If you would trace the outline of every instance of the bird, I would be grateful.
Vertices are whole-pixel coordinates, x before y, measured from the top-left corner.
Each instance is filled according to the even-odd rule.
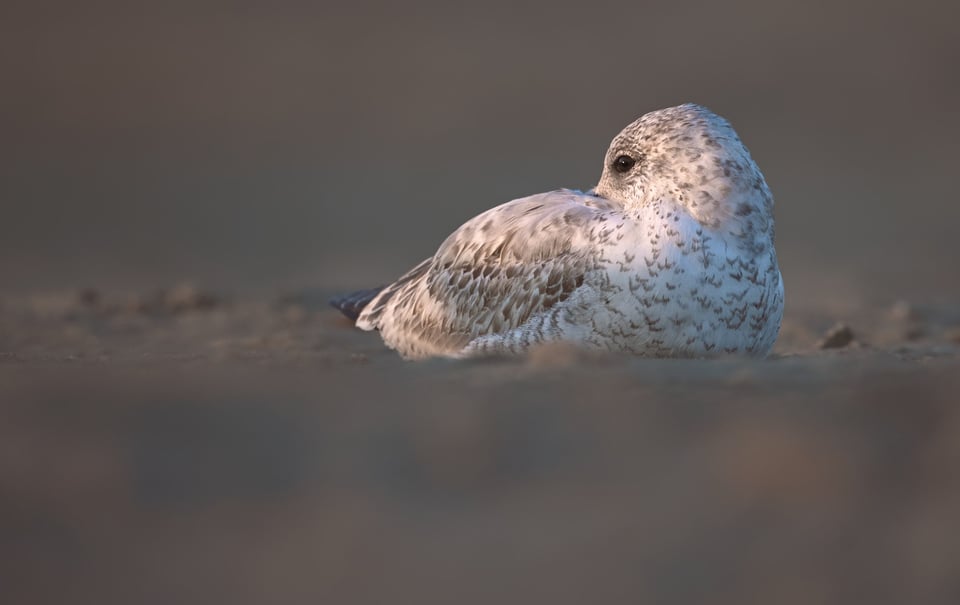
[[[354,293],[330,301],[364,331],[378,330],[385,344],[407,359],[517,355],[549,343],[568,343],[588,350],[628,353],[643,357],[702,358],[730,355],[764,357],[777,339],[783,313],[784,289],[774,244],[773,196],[760,170],[729,122],[705,107],[690,103],[645,113],[615,136],[608,148],[598,184],[588,191],[561,189],[508,201],[468,220],[445,239],[435,253],[386,286]]]

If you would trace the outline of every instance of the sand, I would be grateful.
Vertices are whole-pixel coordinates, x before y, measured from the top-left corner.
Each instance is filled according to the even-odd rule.
[[[463,3],[245,3],[232,9],[204,1],[187,3],[5,3],[0,22],[0,433],[0,605],[46,603],[689,603],[960,603],[960,298],[957,182],[960,88],[957,2],[737,3]],[[702,103],[730,119],[758,162],[776,197],[777,251],[787,290],[785,324],[774,355],[765,360],[666,361],[586,356],[562,346],[535,351],[528,359],[404,364],[372,335],[351,330],[324,301],[339,288],[386,284],[427,256],[464,220],[510,199],[559,187],[592,188],[611,136],[646,111],[688,101]]]
[[[658,360],[588,355],[562,345],[543,348],[522,359],[403,362],[372,334],[357,331],[324,304],[329,291],[303,291],[255,299],[230,298],[185,285],[148,294],[80,292],[9,299],[0,308],[0,494],[3,584],[7,602],[163,602],[434,602],[438,603],[545,602],[835,603],[955,602],[960,596],[960,397],[960,307],[904,302],[867,308],[790,308],[775,353],[767,359]]]

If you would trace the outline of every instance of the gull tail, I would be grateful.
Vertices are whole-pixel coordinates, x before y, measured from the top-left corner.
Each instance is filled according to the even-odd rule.
[[[356,321],[362,311],[385,287],[379,287],[358,291],[342,296],[334,298],[329,301],[331,305],[339,310],[352,321]]]

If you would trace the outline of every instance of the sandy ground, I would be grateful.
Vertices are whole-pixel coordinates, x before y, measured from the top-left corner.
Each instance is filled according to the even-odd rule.
[[[299,292],[257,301],[225,298],[184,286],[146,295],[84,292],[6,300],[0,310],[0,568],[5,602],[284,603],[376,602],[953,603],[960,601],[960,306],[901,303],[860,309],[790,309],[775,354],[765,360],[734,359],[679,361],[589,356],[563,347],[544,348],[523,359],[406,363],[324,305],[329,292]],[[831,348],[820,349],[837,321],[851,330],[833,330]]]
[[[69,3],[5,2],[0,14],[0,604],[67,603],[738,603],[960,603],[960,298],[957,181],[960,92],[958,2],[725,3],[523,2],[307,2]],[[787,290],[787,318],[774,355],[765,360],[670,361],[586,356],[565,348],[542,349],[525,359],[405,364],[370,334],[354,330],[325,304],[332,291],[291,291],[301,285],[364,287],[392,280],[430,254],[464,220],[510,199],[558,187],[592,188],[611,137],[644,112],[689,101],[705,104],[733,122],[776,195],[777,251]],[[184,280],[201,286],[150,290]]]

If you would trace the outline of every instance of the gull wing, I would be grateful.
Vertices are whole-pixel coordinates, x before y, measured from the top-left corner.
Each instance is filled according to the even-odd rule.
[[[599,261],[595,243],[604,221],[617,208],[606,199],[571,190],[558,190],[512,201],[485,212],[467,222],[446,239],[433,257],[425,260],[377,295],[358,317],[357,326],[366,330],[379,329],[385,342],[407,358],[456,354],[476,337],[504,332],[516,328],[568,298],[589,279],[589,274]]]

